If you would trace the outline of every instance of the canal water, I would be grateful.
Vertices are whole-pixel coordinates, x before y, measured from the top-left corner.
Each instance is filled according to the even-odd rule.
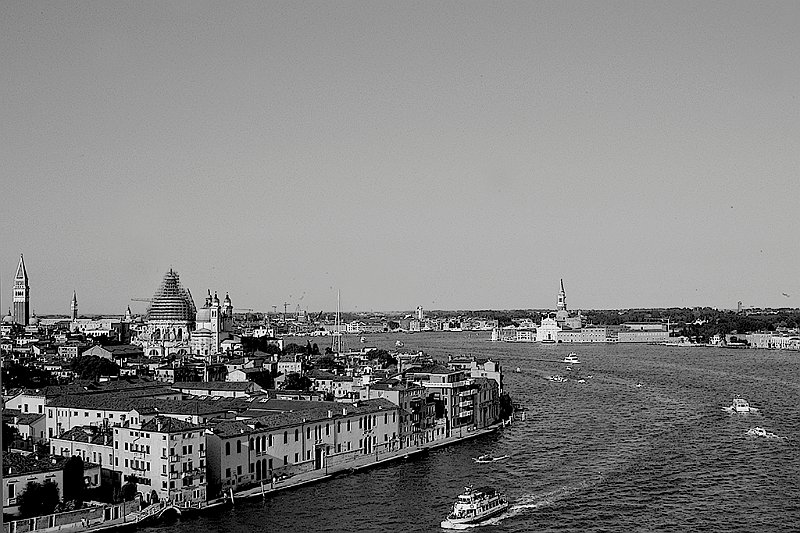
[[[629,345],[556,345],[491,343],[487,332],[367,335],[365,345],[392,350],[396,340],[404,341],[404,351],[424,350],[438,358],[465,354],[498,359],[505,370],[505,387],[515,401],[527,407],[526,418],[496,433],[436,450],[424,456],[254,500],[237,502],[235,506],[147,528],[150,533],[203,531],[237,533],[266,531],[383,532],[436,532],[464,485],[492,485],[504,492],[512,504],[509,511],[472,529],[477,532],[624,531],[799,531],[800,508],[800,352]],[[734,415],[722,410],[735,397],[744,397],[760,412]],[[504,462],[477,465],[471,459],[483,453],[511,456]],[[778,438],[761,438],[747,435],[753,427],[763,427]],[[568,370],[560,360],[574,351],[581,362]],[[562,374],[568,381],[558,383],[545,378]],[[327,341],[316,337],[321,350]],[[359,337],[347,338],[355,346]]]

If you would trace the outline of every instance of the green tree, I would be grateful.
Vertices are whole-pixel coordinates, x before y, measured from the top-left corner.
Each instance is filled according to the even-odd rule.
[[[82,379],[89,379],[96,380],[103,376],[118,376],[120,370],[118,365],[114,362],[105,358],[97,356],[82,356],[74,359],[71,363],[71,369]]]
[[[73,456],[64,464],[63,493],[63,500],[67,501],[84,502],[85,483],[84,478],[84,463],[82,458],[77,456]]]
[[[2,430],[3,451],[8,450],[13,441],[19,438],[19,431],[14,427],[10,425],[3,421]]]
[[[282,388],[286,390],[296,390],[305,391],[309,390],[312,384],[311,380],[307,376],[302,376],[297,373],[291,373],[286,376],[286,379],[284,380]]]
[[[44,483],[39,483],[34,481],[28,482],[24,491],[18,498],[20,513],[25,518],[52,514],[59,502],[59,496],[57,484],[47,479]]]
[[[393,365],[397,365],[397,359],[388,352],[388,351],[380,349],[374,349],[367,352],[366,357],[371,361],[376,361],[382,368],[386,368]]]

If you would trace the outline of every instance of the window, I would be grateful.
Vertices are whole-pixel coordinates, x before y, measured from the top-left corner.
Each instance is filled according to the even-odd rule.
[[[349,432],[351,429],[351,421],[349,420],[347,420],[347,431]]]
[[[294,437],[295,442],[298,442],[299,438],[299,430],[295,428]]]
[[[230,442],[226,442],[225,445],[225,454],[230,456],[231,450]]]
[[[14,483],[10,483],[9,485],[8,483],[8,496],[9,498],[13,498],[16,496],[15,491],[15,485]]]
[[[230,468],[226,468],[226,477],[229,478],[231,477],[231,470]]]
[[[385,413],[384,418],[384,422],[385,424],[388,423],[388,413]]]
[[[242,466],[240,465],[238,466],[237,467],[237,475],[241,475],[242,473]]]
[[[284,463],[284,465],[288,465],[288,455],[284,455],[283,459]]]
[[[341,431],[341,422],[337,422],[337,432],[340,433]]]
[[[330,430],[329,425],[330,424],[326,423],[325,430],[326,436],[329,436],[330,434]]]
[[[271,447],[273,446],[273,436],[270,434],[268,437],[268,446]]]
[[[306,438],[309,439],[311,438],[311,428],[309,427],[307,427],[307,433]]]
[[[284,444],[287,444],[288,442],[288,433],[289,432],[285,431],[283,437],[284,435]]]
[[[297,463],[299,462],[299,455],[300,454],[296,453],[294,455],[294,462]]]
[[[237,447],[236,445],[237,451],[237,453],[241,453],[242,451],[242,445],[240,440],[238,440],[236,441]]]
[[[127,452],[128,448],[128,444],[126,441],[124,444],[124,448]]]
[[[194,446],[190,445],[188,447],[188,453],[191,454],[193,453],[193,447]],[[149,451],[149,446],[148,448],[148,453]]]

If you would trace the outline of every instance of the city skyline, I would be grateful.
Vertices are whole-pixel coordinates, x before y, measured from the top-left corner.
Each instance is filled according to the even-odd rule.
[[[19,254],[24,253],[30,281],[30,310],[39,314],[67,314],[74,289],[83,314],[145,310],[130,298],[151,298],[165,272],[173,267],[197,299],[208,289],[229,293],[237,308],[335,310],[337,290],[347,311],[435,309],[534,309],[555,307],[559,279],[564,278],[570,309],[615,309],[641,307],[799,307],[800,251],[796,238],[800,159],[800,40],[794,28],[800,6],[790,2],[713,4],[612,2],[606,3],[247,3],[55,4],[31,2],[0,5],[5,104],[0,112],[4,184],[0,270],[0,312],[7,313]]]

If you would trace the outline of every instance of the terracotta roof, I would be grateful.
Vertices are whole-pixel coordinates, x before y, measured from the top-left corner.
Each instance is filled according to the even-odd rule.
[[[2,457],[3,477],[13,476],[62,470],[68,458],[60,456],[44,456],[40,458],[33,454],[25,455],[15,452],[3,452]]]

